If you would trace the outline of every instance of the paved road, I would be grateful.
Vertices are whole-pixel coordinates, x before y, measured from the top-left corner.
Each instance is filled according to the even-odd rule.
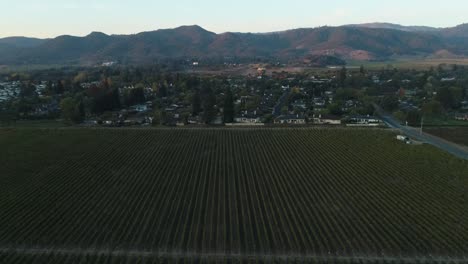
[[[279,99],[277,103],[274,107],[273,113],[272,113],[274,117],[280,116],[281,114],[281,109],[285,102],[291,90],[289,87],[287,90],[285,90],[281,97]]]
[[[468,160],[468,148],[463,147],[435,136],[431,135],[427,133],[421,133],[419,129],[414,128],[401,125],[394,117],[384,112],[378,105],[374,105],[378,113],[381,118],[389,127],[393,128],[398,129],[407,136],[417,140],[434,146],[440,149],[450,153],[460,158]]]

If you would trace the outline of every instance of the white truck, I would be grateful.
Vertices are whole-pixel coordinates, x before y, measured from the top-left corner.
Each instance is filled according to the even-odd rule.
[[[399,135],[395,138],[397,138],[397,140],[404,142],[407,144],[411,144],[411,141],[409,137],[403,135]]]

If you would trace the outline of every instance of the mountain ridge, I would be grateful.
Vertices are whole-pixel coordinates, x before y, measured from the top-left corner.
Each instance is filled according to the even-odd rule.
[[[445,29],[443,28],[432,27],[426,26],[417,26],[413,25],[407,26],[399,24],[384,22],[376,22],[372,23],[352,24],[345,25],[343,26],[358,27],[370,28],[379,29],[393,29],[402,31],[413,32],[435,32]]]
[[[110,35],[100,32],[93,32],[83,37],[64,35],[52,39],[14,38],[0,39],[0,65],[19,64],[54,64],[58,63],[75,64],[94,64],[106,61],[116,61],[132,64],[151,63],[161,59],[212,58],[221,58],[226,57],[252,59],[264,58],[266,59],[291,60],[301,59],[313,55],[335,56],[341,59],[356,60],[376,60],[400,56],[426,56],[449,54],[460,56],[468,56],[468,23],[450,28],[435,28],[416,26],[405,26],[387,23],[369,23],[365,24],[331,27],[304,28],[268,33],[242,33],[228,32],[217,34],[209,31],[197,25],[183,26],[171,29],[162,29],[129,35]]]

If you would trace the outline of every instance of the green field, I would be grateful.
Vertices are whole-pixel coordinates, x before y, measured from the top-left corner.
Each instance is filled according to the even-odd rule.
[[[61,120],[18,120],[18,121],[7,123],[1,123],[0,121],[0,128],[61,128],[69,126],[71,126],[66,124]]]
[[[442,127],[440,128],[431,128],[425,129],[425,133],[426,132],[453,142],[463,145],[468,146],[468,127]]]
[[[442,64],[447,65],[468,65],[468,59],[464,58],[453,59],[447,58],[426,58],[410,57],[404,58],[396,58],[392,60],[384,61],[373,61],[369,62],[363,61],[354,61],[352,60],[348,61],[348,65],[358,67],[362,65],[367,69],[372,69],[374,70],[391,67],[390,68],[404,69],[427,70],[432,67],[436,67]]]
[[[414,263],[416,258],[439,263],[453,261],[458,264],[468,251],[468,161],[459,160],[428,145],[413,146],[397,142],[393,133],[379,129],[252,129],[0,129],[0,264],[141,263],[368,263]]]

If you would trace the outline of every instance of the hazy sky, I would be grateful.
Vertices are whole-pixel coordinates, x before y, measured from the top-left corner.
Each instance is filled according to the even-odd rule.
[[[468,21],[468,0],[447,0],[443,1],[425,0],[393,0],[389,1],[377,0],[270,0],[150,0],[0,0],[0,37],[11,36],[52,37],[65,34],[84,36],[95,30],[110,34],[126,34],[180,26],[197,24],[211,31],[219,33],[228,31],[245,32],[263,32],[276,31],[301,27],[332,26],[345,24],[382,21],[409,25],[424,25],[440,27],[454,26]]]

